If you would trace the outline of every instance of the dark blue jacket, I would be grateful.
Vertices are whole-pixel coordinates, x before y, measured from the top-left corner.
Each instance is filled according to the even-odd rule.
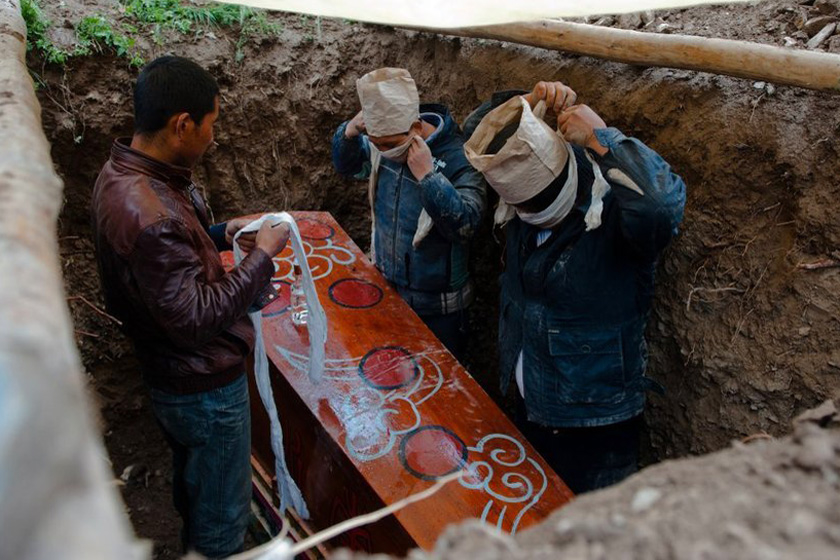
[[[420,113],[434,113],[443,119],[442,128],[427,140],[436,169],[418,183],[407,165],[381,158],[375,204],[376,217],[374,246],[377,266],[418,314],[425,315],[453,312],[469,304],[468,289],[469,285],[468,254],[470,241],[480,222],[485,207],[485,186],[482,176],[466,161],[460,129],[444,106],[428,104],[420,106]],[[333,163],[338,173],[362,179],[370,175],[370,146],[367,136],[363,135],[348,139],[344,136],[346,121],[336,130],[332,145]],[[416,249],[412,244],[419,216],[424,208],[434,223],[434,228]],[[435,126],[437,118],[428,121]]]
[[[645,377],[647,351],[644,333],[653,295],[655,265],[660,254],[677,231],[685,205],[685,184],[656,152],[613,128],[595,131],[599,142],[610,149],[604,157],[594,156],[611,187],[604,200],[601,226],[586,233],[583,218],[591,200],[592,167],[581,149],[575,150],[579,171],[579,188],[576,206],[542,246],[535,245],[539,229],[514,218],[506,227],[506,268],[501,277],[499,346],[502,390],[506,390],[513,376],[519,354],[523,351],[523,377],[528,420],[555,427],[586,427],[616,423],[638,415],[644,409],[645,391],[654,383]]]

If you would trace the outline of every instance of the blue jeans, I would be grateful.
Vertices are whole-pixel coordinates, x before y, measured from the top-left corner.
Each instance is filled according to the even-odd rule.
[[[186,395],[173,394],[154,389],[150,389],[153,411],[162,428],[173,453],[173,492],[174,504],[183,520],[182,541],[185,551],[194,550],[210,558],[223,558],[242,550],[250,512],[251,482],[250,453],[250,416],[247,380],[245,375],[224,387],[201,393]]]

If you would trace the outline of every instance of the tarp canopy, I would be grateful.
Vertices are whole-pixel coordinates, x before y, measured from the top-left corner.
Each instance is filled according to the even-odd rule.
[[[418,27],[447,28],[474,26],[530,21],[550,18],[573,17],[601,14],[620,14],[655,9],[680,8],[695,5],[713,3],[700,0],[591,0],[587,2],[579,0],[531,0],[526,2],[514,0],[422,0],[416,1],[378,0],[223,0],[229,3],[274,10],[285,11],[375,23]],[[749,0],[735,0],[727,3],[744,2]]]

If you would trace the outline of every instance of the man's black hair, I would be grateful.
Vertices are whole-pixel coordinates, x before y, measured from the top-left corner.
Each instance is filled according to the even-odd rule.
[[[138,78],[134,91],[135,134],[150,134],[161,130],[173,115],[186,112],[196,124],[200,125],[204,117],[214,111],[216,98],[219,93],[218,84],[211,74],[194,62],[186,58],[174,56],[164,56],[154,60],[144,67]]]
[[[518,121],[509,124],[499,131],[489,144],[485,151],[488,154],[497,154],[518,129],[519,123]]]
[[[536,195],[530,199],[516,205],[519,208],[527,212],[536,213],[548,208],[556,199],[563,187],[568,177],[568,163],[559,175],[552,182]],[[486,154],[495,154],[499,152],[518,129],[519,123],[515,122],[508,125],[496,134],[486,150]],[[570,150],[569,157],[575,157],[574,150]]]

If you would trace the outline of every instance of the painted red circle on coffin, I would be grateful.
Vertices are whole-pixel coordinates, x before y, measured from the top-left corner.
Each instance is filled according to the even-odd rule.
[[[350,278],[345,278],[334,283],[330,286],[329,291],[330,298],[336,303],[344,307],[357,309],[374,307],[383,299],[383,290],[373,283],[362,280]]]
[[[320,240],[325,240],[331,238],[335,233],[334,229],[329,225],[314,219],[308,218],[302,218],[296,221],[299,230],[302,237],[309,239]]]
[[[272,280],[272,283],[278,295],[276,299],[262,309],[262,316],[265,318],[277,316],[282,314],[288,310],[290,306],[291,297],[291,285],[289,282],[281,280]]]
[[[450,430],[442,426],[423,426],[406,435],[401,444],[399,458],[404,467],[413,475],[424,480],[434,480],[459,470],[466,464],[468,453],[467,445]]]
[[[375,389],[386,390],[396,389],[408,385],[419,376],[419,368],[416,362],[409,352],[402,347],[391,346],[377,348],[367,353],[362,359],[359,365],[359,373],[363,380]]]

